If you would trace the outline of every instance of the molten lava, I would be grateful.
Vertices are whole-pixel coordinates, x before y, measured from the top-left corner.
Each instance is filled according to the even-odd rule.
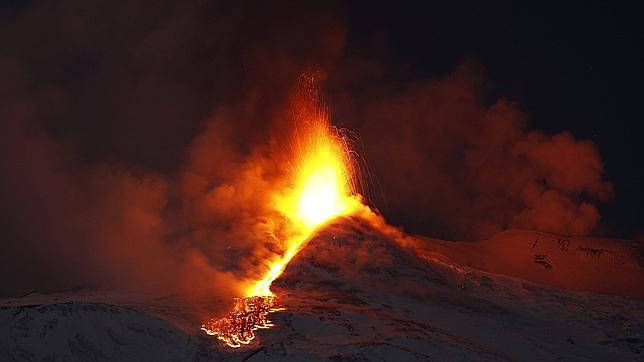
[[[239,347],[243,344],[249,344],[255,337],[254,331],[258,329],[267,329],[274,325],[266,316],[270,313],[281,309],[273,307],[276,298],[272,296],[254,296],[256,297],[236,298],[233,311],[223,318],[209,320],[202,328],[207,334],[214,335],[229,346],[235,348]]]
[[[274,191],[274,209],[284,215],[291,222],[292,230],[283,242],[285,249],[284,254],[269,262],[269,267],[263,278],[255,282],[248,287],[245,298],[237,299],[232,312],[222,318],[209,320],[202,326],[202,330],[211,335],[215,335],[230,347],[238,347],[253,340],[255,336],[254,331],[261,328],[270,328],[272,324],[266,315],[279,309],[275,308],[276,299],[270,288],[272,282],[278,278],[291,260],[304,246],[309,239],[318,228],[336,217],[353,213],[362,205],[360,197],[355,191],[355,166],[348,143],[338,130],[332,127],[325,113],[318,110],[301,112],[307,119],[301,120],[292,142],[289,175],[290,181],[283,189]]]
[[[331,126],[324,115],[321,115],[311,123],[305,133],[295,140],[294,151],[295,165],[292,171],[293,185],[283,192],[278,193],[275,198],[275,208],[288,218],[293,225],[293,232],[285,243],[286,251],[282,257],[274,261],[263,279],[257,282],[248,292],[247,296],[273,295],[269,286],[282,272],[291,259],[296,255],[316,229],[335,217],[351,214],[360,204],[360,198],[354,195],[353,171],[353,163],[350,157],[349,147]]]

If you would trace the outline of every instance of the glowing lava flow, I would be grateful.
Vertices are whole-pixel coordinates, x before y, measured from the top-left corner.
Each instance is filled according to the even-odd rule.
[[[318,228],[336,217],[353,213],[361,204],[360,198],[356,195],[353,180],[355,170],[349,147],[331,126],[325,114],[315,113],[315,119],[306,121],[303,132],[296,135],[293,145],[293,167],[291,171],[291,185],[285,189],[275,193],[275,208],[289,219],[294,230],[285,241],[285,252],[278,259],[271,261],[269,270],[264,277],[249,288],[246,297],[236,299],[233,311],[223,318],[211,319],[200,328],[207,333],[213,335],[231,347],[237,347],[251,342],[255,338],[254,330],[273,326],[267,315],[279,309],[275,307],[276,299],[270,289],[272,282],[280,276],[290,261],[304,246],[311,236]]]

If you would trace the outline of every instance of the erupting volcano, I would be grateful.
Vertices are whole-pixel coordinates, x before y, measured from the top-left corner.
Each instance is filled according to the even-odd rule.
[[[642,113],[641,11],[636,7],[608,1],[588,6],[473,3],[404,5],[354,1],[105,1],[61,0],[57,1],[7,1],[0,10],[0,144],[0,361],[445,361],[644,360],[644,224],[640,218],[644,197],[639,132],[624,132]]]
[[[235,300],[232,312],[222,318],[212,318],[203,325],[201,329],[210,335],[214,335],[230,347],[239,347],[243,344],[249,344],[255,337],[254,330],[268,328],[274,326],[268,318],[269,313],[283,309],[275,307],[277,299],[270,289],[272,282],[280,276],[290,261],[305,245],[318,228],[337,217],[350,215],[362,207],[361,198],[356,189],[356,163],[352,156],[351,145],[341,131],[332,125],[324,108],[318,104],[317,93],[314,89],[309,88],[305,95],[296,105],[294,111],[297,124],[287,153],[291,155],[291,161],[287,171],[288,179],[283,189],[267,191],[272,192],[273,208],[288,219],[290,228],[282,243],[285,247],[284,253],[274,260],[270,261],[268,270],[260,280],[250,284],[244,297]]]

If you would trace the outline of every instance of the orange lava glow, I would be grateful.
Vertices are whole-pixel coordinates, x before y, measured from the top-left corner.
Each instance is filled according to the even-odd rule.
[[[273,191],[274,209],[286,217],[291,222],[292,230],[283,242],[285,249],[284,253],[269,262],[269,268],[261,279],[253,282],[247,287],[245,298],[237,299],[233,311],[224,317],[210,320],[202,326],[202,330],[211,335],[215,335],[230,347],[237,347],[251,342],[255,337],[254,330],[273,326],[267,315],[275,310],[276,299],[270,288],[273,281],[280,276],[290,261],[304,246],[317,229],[337,217],[354,213],[363,204],[355,189],[355,168],[350,147],[338,130],[331,126],[326,114],[318,110],[314,112],[303,112],[309,116],[298,126],[291,144],[291,164],[289,168],[290,181],[282,189]]]
[[[293,172],[293,186],[275,196],[275,208],[288,218],[293,223],[294,231],[286,242],[287,247],[284,255],[271,263],[271,267],[264,277],[248,290],[247,297],[258,296],[273,296],[269,286],[282,272],[290,261],[301,249],[309,238],[318,228],[334,218],[354,212],[361,203],[359,197],[354,195],[353,166],[348,147],[330,125],[325,116],[320,115],[301,137],[295,140],[295,166]]]
[[[233,310],[227,316],[216,319],[211,319],[201,327],[208,335],[215,335],[220,340],[230,347],[237,348],[245,344],[249,344],[255,337],[255,331],[259,329],[266,329],[273,326],[272,322],[267,317],[269,313],[280,310],[280,308],[274,308],[275,302],[275,297],[269,296],[255,296],[257,297],[236,298]]]

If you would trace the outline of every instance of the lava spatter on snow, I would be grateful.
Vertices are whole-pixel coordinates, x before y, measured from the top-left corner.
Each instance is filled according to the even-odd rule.
[[[258,329],[265,329],[274,326],[268,318],[269,313],[285,309],[276,307],[276,298],[273,296],[254,296],[245,298],[236,298],[233,309],[227,316],[220,318],[213,318],[208,321],[200,328],[208,334],[216,336],[227,345],[234,348],[240,347],[241,345],[248,344],[255,338],[255,331]]]

